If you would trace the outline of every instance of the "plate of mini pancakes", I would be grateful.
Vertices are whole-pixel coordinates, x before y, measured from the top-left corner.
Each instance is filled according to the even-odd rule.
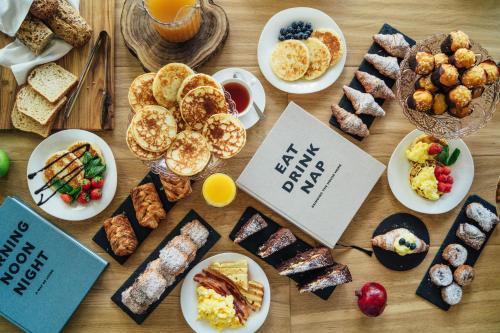
[[[347,53],[346,41],[340,28],[330,16],[317,9],[305,7],[296,7],[287,9],[277,13],[267,22],[260,36],[258,47],[258,60],[261,72],[273,86],[285,92],[299,94],[313,93],[325,89],[334,83],[340,75],[345,65]],[[299,40],[292,38],[280,40],[280,31],[298,21],[305,21],[310,23],[312,31],[308,38]]]
[[[70,221],[81,221],[94,217],[103,211],[111,202],[115,195],[117,184],[117,170],[112,150],[105,141],[93,133],[83,130],[71,129],[58,132],[50,136],[39,144],[32,152],[27,165],[28,187],[34,201],[44,211],[54,217]],[[60,194],[55,192],[55,188],[45,186],[53,175],[65,179],[69,185],[75,188],[80,186],[79,180],[83,179],[83,173],[78,171],[81,164],[81,153],[76,153],[74,148],[82,147],[88,144],[91,151],[95,151],[106,166],[103,176],[104,182],[102,189],[102,198],[96,201],[92,201],[85,205],[74,203],[70,205],[65,203],[59,198]],[[51,161],[62,158],[48,170],[47,168]],[[69,173],[68,178],[62,176]]]
[[[143,74],[134,79],[129,89],[128,99],[132,112],[131,121],[126,133],[126,142],[132,154],[150,166],[153,171],[166,175],[171,174],[186,177],[193,177],[198,175],[210,165],[215,165],[214,161],[221,161],[229,159],[239,153],[246,143],[246,130],[230,106],[231,102],[220,83],[207,74],[197,73],[183,63],[170,63],[163,67],[156,73]]]

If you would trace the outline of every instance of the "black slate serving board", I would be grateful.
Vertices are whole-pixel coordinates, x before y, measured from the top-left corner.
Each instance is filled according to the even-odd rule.
[[[465,246],[468,252],[466,263],[467,265],[474,266],[482,251],[487,244],[488,239],[494,231],[496,226],[486,234],[486,239],[481,249],[478,251],[470,247],[456,236],[456,231],[460,223],[468,223],[474,225],[480,229],[476,222],[468,218],[465,213],[467,205],[473,202],[477,202],[496,214],[496,207],[480,197],[476,195],[471,195],[467,199],[438,251],[436,255],[425,274],[419,286],[416,291],[416,294],[432,303],[443,310],[447,311],[451,307],[441,299],[441,295],[440,288],[436,286],[430,281],[429,274],[430,267],[436,264],[448,264],[442,257],[442,252],[446,246],[453,243],[457,243]],[[454,267],[450,265],[450,267],[454,272]],[[464,293],[469,292],[465,288]]]
[[[374,231],[372,238],[398,228],[406,228],[427,244],[430,244],[429,233],[424,223],[417,217],[413,215],[405,213],[397,213],[385,218]],[[377,259],[387,268],[398,271],[405,271],[413,268],[419,265],[427,255],[428,251],[416,254],[401,256],[392,251],[385,250],[377,246],[373,246],[373,250]]]
[[[152,229],[143,227],[138,223],[132,201],[130,194],[111,216],[115,216],[124,213],[129,220],[138,240],[138,247],[149,235],[154,230]],[[160,180],[159,176],[151,172],[149,172],[141,181],[138,185],[142,185],[151,182],[153,183],[165,210],[168,213],[174,206],[177,202],[170,202],[167,198]],[[93,241],[99,245],[103,249],[120,264],[124,264],[130,256],[118,256],[113,253],[105,232],[104,227],[101,227],[93,237]],[[167,223],[166,220],[161,223]]]
[[[158,246],[143,262],[126,281],[115,293],[111,298],[114,303],[116,304],[138,324],[142,324],[147,318],[163,300],[190,271],[195,266],[202,260],[205,255],[215,244],[220,238],[220,234],[214,229],[199,215],[192,209],[169,234],[165,238]],[[122,292],[132,285],[138,277],[146,268],[149,263],[159,257],[160,250],[164,248],[169,241],[176,236],[180,235],[180,231],[183,226],[196,219],[202,223],[209,231],[209,235],[207,241],[204,246],[199,249],[196,253],[196,257],[189,265],[183,273],[177,276],[174,282],[171,286],[167,287],[159,299],[150,306],[146,312],[140,315],[132,313],[121,301],[121,296]]]
[[[293,257],[297,254],[313,248],[314,247],[297,237],[297,241],[285,248],[265,258],[261,258],[257,255],[258,249],[271,235],[281,228],[281,225],[280,225],[268,217],[252,207],[247,207],[243,214],[231,232],[229,238],[234,241],[236,234],[245,223],[255,214],[259,214],[265,219],[268,224],[266,228],[256,233],[239,243],[242,247],[270,265],[276,268],[284,261]],[[289,277],[300,285],[307,282],[320,275],[323,274],[326,268],[323,268],[301,273],[290,275]],[[327,300],[333,292],[336,287],[330,287],[313,292],[316,295],[324,300]]]
[[[395,84],[395,80],[386,77],[381,74],[369,63],[364,59],[357,70],[366,72],[375,76],[383,80],[390,89]],[[373,42],[367,53],[377,54],[383,56],[391,56],[385,50],[376,43]],[[356,111],[347,97],[348,96],[343,95],[338,105],[353,114]],[[401,32],[390,25],[386,23],[381,27],[379,34],[390,34],[401,33]],[[370,115],[362,114],[359,116],[369,129],[375,118],[376,117]],[[354,77],[348,86],[362,92],[365,92],[364,88],[358,80]],[[330,119],[330,124],[335,127],[340,128],[336,118],[332,116]],[[412,46],[416,44],[414,40],[402,33],[408,43]],[[385,100],[378,98],[374,100],[381,106],[382,106]],[[360,141],[364,138],[347,133]],[[398,58],[399,63],[403,60]]]

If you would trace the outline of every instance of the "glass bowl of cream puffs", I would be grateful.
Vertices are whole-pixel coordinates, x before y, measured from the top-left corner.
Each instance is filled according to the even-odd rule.
[[[500,68],[490,56],[487,51],[462,31],[458,30],[445,34],[437,34],[419,42],[411,48],[401,63],[400,75],[397,81],[397,96],[406,117],[419,129],[438,138],[450,139],[461,138],[475,132],[486,125],[493,115],[500,97]]]

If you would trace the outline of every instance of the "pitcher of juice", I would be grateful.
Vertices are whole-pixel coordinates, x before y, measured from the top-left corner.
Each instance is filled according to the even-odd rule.
[[[150,19],[152,25],[164,40],[175,43],[184,42],[194,37],[198,32],[202,23],[202,7],[199,0],[143,0],[143,5],[146,12]]]

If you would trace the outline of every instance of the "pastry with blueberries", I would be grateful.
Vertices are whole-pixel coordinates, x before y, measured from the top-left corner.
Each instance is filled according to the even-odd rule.
[[[430,111],[433,105],[433,95],[428,91],[424,89],[417,89],[414,93],[407,98],[407,104],[409,108],[422,112],[425,112]]]
[[[436,93],[438,89],[439,88],[435,86],[431,79],[431,75],[426,75],[428,76],[423,76],[418,79],[415,83],[415,89],[424,89],[430,92],[431,93]]]
[[[394,252],[401,256],[425,252],[429,249],[429,245],[419,238],[409,230],[405,228],[399,228],[390,231],[384,234],[374,237],[371,241],[373,246],[379,247],[387,251]]]
[[[459,84],[459,73],[456,67],[450,64],[443,64],[435,69],[432,74],[431,78],[434,84],[443,88],[449,88]]]
[[[441,46],[441,51],[446,54],[450,55],[454,53],[460,48],[471,49],[471,44],[468,35],[462,31],[458,30],[450,33],[448,35],[442,43]]]
[[[417,52],[416,55],[410,58],[409,63],[410,68],[417,74],[421,75],[425,75],[430,74],[433,70],[435,66],[434,60],[434,56],[430,53],[426,52]]]
[[[450,285],[453,281],[453,275],[451,270],[449,266],[444,264],[435,264],[430,268],[429,273],[430,278],[432,283],[437,286],[440,287],[444,287]]]
[[[476,59],[475,53],[472,51],[468,49],[464,48],[460,48],[449,58],[449,62],[454,65],[458,68],[464,68],[466,69],[471,67],[474,66]]]
[[[442,254],[442,258],[452,265],[453,267],[457,267],[464,264],[465,263],[467,259],[468,253],[467,249],[463,246],[460,244],[454,243],[446,246]]]
[[[454,305],[459,304],[462,298],[462,289],[458,284],[454,283],[453,283],[448,286],[444,288],[441,289],[441,294],[443,301],[450,305]]]
[[[434,95],[432,108],[432,112],[436,115],[441,115],[445,113],[448,109],[448,106],[446,101],[446,97],[445,95],[441,93],[436,93],[438,94]]]
[[[454,280],[457,284],[463,287],[464,287],[471,284],[474,278],[475,274],[474,268],[469,265],[459,265],[461,266],[457,267],[453,274]]]
[[[500,70],[496,63],[489,59],[480,63],[479,66],[483,68],[486,72],[487,78],[486,84],[492,84],[496,82],[500,76]]]

